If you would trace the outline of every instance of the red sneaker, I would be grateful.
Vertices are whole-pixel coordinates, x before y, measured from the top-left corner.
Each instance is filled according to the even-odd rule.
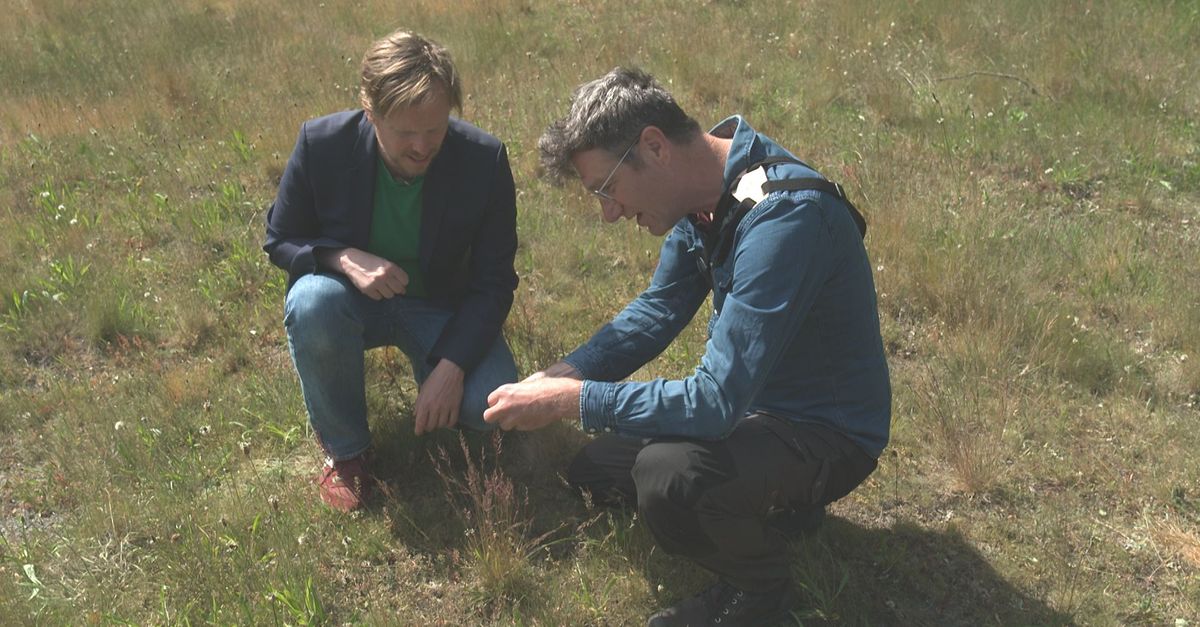
[[[367,470],[367,459],[364,454],[347,460],[335,461],[327,456],[322,472],[317,481],[321,498],[325,503],[339,511],[348,512],[360,509],[363,505],[374,484],[374,479]]]

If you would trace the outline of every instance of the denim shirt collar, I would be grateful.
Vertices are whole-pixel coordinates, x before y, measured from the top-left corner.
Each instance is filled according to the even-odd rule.
[[[732,140],[725,166],[722,195],[728,193],[737,177],[743,173],[747,167],[760,160],[766,156],[766,150],[761,141],[756,130],[747,123],[741,115],[735,114],[718,123],[709,131],[711,135],[721,138]]]

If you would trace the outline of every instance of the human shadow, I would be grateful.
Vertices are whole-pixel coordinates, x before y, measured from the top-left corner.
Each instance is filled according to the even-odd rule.
[[[801,604],[788,625],[1072,625],[1076,620],[1005,580],[963,535],[953,530],[932,530],[902,520],[886,528],[867,527],[831,514],[816,533],[791,541],[794,580]],[[664,554],[630,508],[606,510],[587,504],[563,484],[559,473],[585,437],[571,428],[535,434],[505,434],[500,466],[528,498],[531,534],[552,533],[555,537],[574,536],[575,540],[554,544],[555,559],[568,559],[582,544],[603,545],[625,556],[630,564],[641,564],[651,594],[661,606],[693,594],[712,577],[690,562]],[[412,549],[437,555],[462,544],[462,527],[446,498],[447,491],[433,465],[441,450],[450,451],[449,473],[464,471],[458,434],[449,431],[418,439],[396,432],[410,425],[384,427],[381,465],[381,478],[392,486],[393,495],[380,507],[394,523],[393,535]],[[468,454],[474,457],[491,452],[491,435],[467,434]]]
[[[851,625],[894,626],[1063,625],[1075,624],[1074,617],[1054,609],[1005,580],[962,535],[953,531],[933,531],[904,521],[887,528],[870,528],[830,515],[819,531],[791,542],[794,581],[801,604],[784,625]],[[681,577],[681,561],[661,555],[645,562],[648,581],[686,581],[692,577]],[[695,592],[671,585],[659,595],[667,603]]]
[[[818,533],[793,543],[795,577],[802,596],[807,600],[808,611],[799,613],[803,625],[837,624],[842,625],[1072,625],[1075,618],[1053,608],[1009,582],[959,532],[927,529],[904,521],[887,528],[867,528],[832,515]]]

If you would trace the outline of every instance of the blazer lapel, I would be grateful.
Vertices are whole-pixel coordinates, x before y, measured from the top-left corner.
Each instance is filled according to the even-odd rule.
[[[362,112],[354,147],[350,154],[347,173],[347,210],[352,217],[353,234],[360,247],[365,249],[370,240],[370,230],[374,209],[374,181],[378,164],[378,147],[374,127]]]

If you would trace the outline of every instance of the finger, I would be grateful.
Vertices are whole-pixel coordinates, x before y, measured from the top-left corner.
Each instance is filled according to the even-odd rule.
[[[431,413],[427,429],[431,433],[444,426],[445,418],[445,412],[439,409],[431,410]]]
[[[502,398],[510,387],[512,384],[504,384],[495,389],[488,395],[487,400],[489,407],[493,406],[500,402]]]
[[[449,413],[447,422],[444,426],[447,428],[451,428],[457,424],[459,419],[459,409],[456,407],[452,407]]]
[[[428,411],[423,405],[419,404],[415,412],[415,420],[414,431],[416,435],[421,435],[426,432],[426,425],[428,418]]]
[[[405,286],[410,282],[407,273],[399,266],[390,263],[383,268],[380,277],[389,283],[401,286]]]

